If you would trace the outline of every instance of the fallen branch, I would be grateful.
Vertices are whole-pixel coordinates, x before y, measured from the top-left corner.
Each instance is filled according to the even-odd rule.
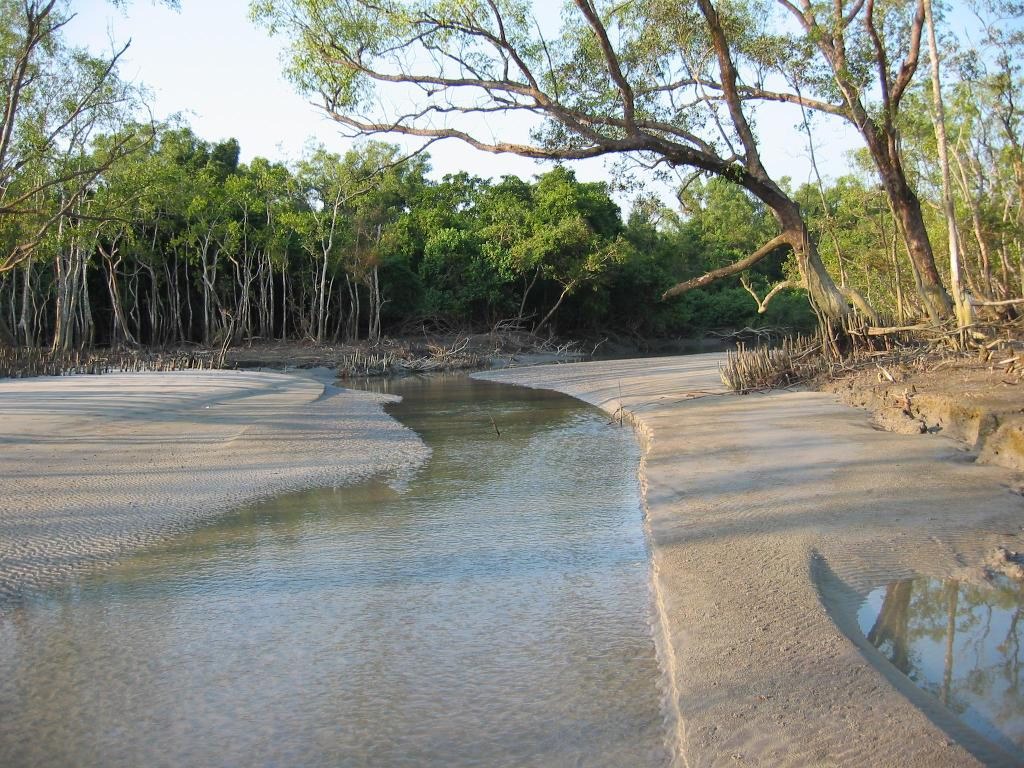
[[[916,324],[916,325],[892,327],[880,327],[870,326],[865,329],[866,336],[881,336],[909,332],[935,330],[934,326],[927,324]]]
[[[1020,304],[1024,304],[1024,298],[1016,298],[1018,299],[1013,299],[994,301],[972,299],[972,303],[976,306],[986,306],[990,307],[999,306],[1006,306]]]

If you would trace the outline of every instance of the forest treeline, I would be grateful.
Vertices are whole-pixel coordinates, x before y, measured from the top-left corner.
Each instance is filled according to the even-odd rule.
[[[950,55],[942,83],[944,142],[936,129],[934,80],[907,78],[898,110],[870,116],[898,139],[898,169],[910,198],[901,199],[870,141],[852,160],[851,174],[795,187],[788,179],[766,180],[733,161],[720,167],[700,155],[693,175],[680,174],[677,205],[637,196],[625,218],[605,183],[579,182],[569,166],[555,163],[533,179],[486,179],[486,167],[432,180],[426,152],[406,157],[392,144],[364,140],[342,155],[314,146],[294,164],[259,158],[242,164],[237,140],[206,141],[182,124],[139,123],[144,93],[117,73],[123,49],[103,58],[65,45],[61,31],[70,11],[56,0],[0,0],[4,99],[0,151],[0,342],[66,351],[94,346],[167,346],[291,339],[319,342],[369,340],[426,327],[517,327],[542,333],[615,333],[634,337],[693,336],[705,330],[763,324],[805,329],[823,312],[815,262],[846,305],[898,326],[949,311],[948,287],[1008,319],[1024,294],[1024,154],[1022,148],[1020,38],[990,24],[979,46]],[[800,104],[797,138],[814,147],[808,104]],[[742,113],[732,114],[740,138],[753,142]],[[911,199],[918,213],[900,208]]]
[[[160,130],[145,148],[112,164],[27,257],[1,277],[0,302],[8,334],[21,345],[48,345],[65,350],[88,346],[214,344],[296,338],[318,342],[379,340],[382,334],[441,327],[486,329],[498,324],[542,332],[549,328],[575,332],[609,330],[637,336],[662,336],[755,322],[758,308],[738,284],[664,303],[659,295],[681,275],[698,273],[712,259],[725,261],[771,226],[763,212],[736,188],[717,181],[690,188],[693,216],[677,216],[649,200],[640,202],[626,222],[604,183],[580,183],[569,168],[557,167],[529,181],[510,176],[494,182],[464,172],[431,182],[425,154],[406,160],[393,145],[369,142],[340,156],[318,147],[291,167],[259,158],[240,165],[237,141],[204,142],[186,128]],[[807,323],[806,300],[795,295],[777,304],[772,322]],[[781,277],[781,260],[774,261],[762,280]]]

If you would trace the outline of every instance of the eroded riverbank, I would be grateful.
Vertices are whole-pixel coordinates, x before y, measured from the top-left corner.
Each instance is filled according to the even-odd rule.
[[[839,405],[833,396],[803,391],[743,396],[724,395],[718,375],[719,355],[574,364],[476,374],[484,378],[559,390],[616,413],[621,405],[640,427],[647,443],[644,472],[655,571],[673,668],[675,695],[680,714],[680,765],[842,765],[915,766],[1014,765],[1020,760],[977,736],[887,668],[859,633],[855,615],[863,597],[880,584],[917,574],[979,581],[985,555],[998,545],[1021,550],[1024,501],[1016,490],[1019,477],[1002,468],[976,465],[955,442],[886,433],[873,429],[864,413]]]

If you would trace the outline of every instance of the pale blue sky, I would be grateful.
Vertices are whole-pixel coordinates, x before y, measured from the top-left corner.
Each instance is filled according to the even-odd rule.
[[[69,41],[96,51],[109,50],[111,40],[117,43],[133,40],[122,66],[122,77],[145,83],[152,92],[152,108],[157,119],[181,111],[199,137],[212,141],[234,137],[241,143],[243,162],[257,155],[282,160],[298,159],[307,140],[319,141],[334,151],[344,151],[351,144],[330,120],[294,92],[281,75],[280,46],[248,19],[248,0],[181,0],[179,12],[145,0],[134,0],[123,13],[104,0],[76,0],[71,4],[78,15],[66,29]],[[798,184],[812,179],[803,136],[792,127],[800,115],[792,109],[763,107],[758,120],[768,170],[778,177],[789,176]],[[482,154],[454,140],[436,144],[430,149],[435,175],[462,170],[488,177],[511,173],[527,177],[550,168],[519,157]],[[816,138],[819,163],[826,174],[834,177],[845,171],[844,152],[858,143],[848,130],[823,125]],[[582,180],[606,179],[608,175],[602,160],[573,165]]]

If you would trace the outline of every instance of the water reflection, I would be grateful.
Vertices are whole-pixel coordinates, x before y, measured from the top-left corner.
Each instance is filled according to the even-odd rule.
[[[462,379],[429,380],[398,384],[406,399],[393,412],[432,446],[431,460],[409,478],[287,495],[245,509],[20,606],[0,621],[0,766],[260,766],[652,766],[666,763],[648,602],[648,561],[635,474],[639,453],[629,431],[611,427],[600,413],[562,396]]]
[[[934,695],[968,725],[1005,748],[1024,754],[1024,698],[1021,687],[1021,618],[1024,601],[1021,585],[1001,576],[990,586],[926,578],[897,581],[871,592],[858,613],[859,624],[866,637],[888,660],[920,687]]]

